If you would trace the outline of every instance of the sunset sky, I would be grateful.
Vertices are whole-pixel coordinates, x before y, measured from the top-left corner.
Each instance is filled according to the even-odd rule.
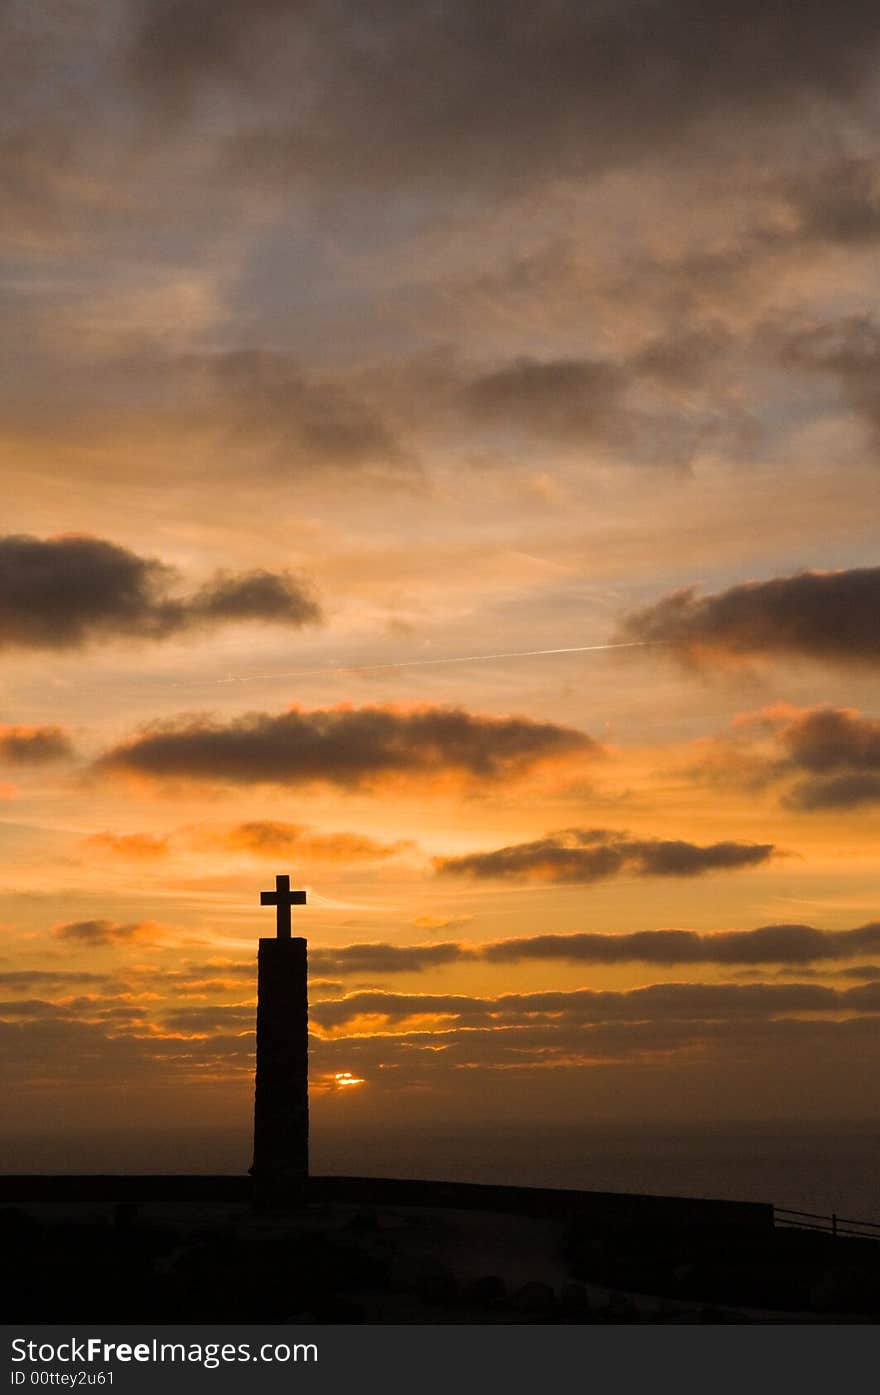
[[[474,4],[472,0],[12,0],[4,9],[2,408],[4,507],[0,538],[0,1013],[9,1136],[239,1123],[245,1141],[252,1107],[256,940],[274,929],[258,895],[283,871],[310,897],[294,927],[310,941],[314,1129],[382,1123],[391,1138],[422,1118],[462,1128],[492,1122],[875,1120],[880,1038],[880,559],[877,555],[880,420],[878,11],[865,0],[636,0]]]

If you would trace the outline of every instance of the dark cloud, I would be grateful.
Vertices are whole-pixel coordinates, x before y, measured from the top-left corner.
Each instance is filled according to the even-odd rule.
[[[0,1019],[6,1020],[63,1017],[68,1015],[62,1007],[44,1000],[30,999],[0,1002]]]
[[[626,617],[620,631],[622,638],[666,645],[685,661],[698,664],[723,664],[762,656],[797,655],[820,660],[874,664],[880,660],[880,630],[876,619],[880,605],[880,567],[821,572],[808,570],[791,576],[740,584],[720,592],[701,597],[694,587],[677,591]]]
[[[851,157],[812,169],[798,180],[790,182],[787,190],[791,206],[799,216],[799,236],[850,245],[871,244],[880,239],[880,180],[877,161]]]
[[[318,620],[321,613],[306,584],[291,574],[260,571],[234,576],[222,575],[189,599],[173,599],[167,593],[174,574],[169,567],[109,542],[89,536],[67,535],[45,540],[11,534],[0,539],[0,646],[39,649],[77,649],[92,640],[115,638],[160,639],[199,626],[238,620],[264,620],[298,627]]]
[[[310,968],[322,974],[389,973],[423,972],[428,969],[477,957],[479,951],[453,942],[440,942],[435,944],[402,946],[375,942],[349,945],[336,949],[311,949],[309,953]]]
[[[228,1076],[253,1070],[253,1043],[235,1035],[216,1035],[203,1041],[195,1037],[183,1043],[178,1035],[164,1037],[159,1033],[127,1032],[104,1022],[94,1022],[57,1009],[56,1013],[31,1022],[1,1022],[0,1030],[0,1067],[5,1081],[26,1081],[30,1092],[36,1079],[43,1090],[55,1084],[66,1086],[72,1082],[92,1088],[123,1083],[128,1087],[134,1078],[152,1083],[177,1077],[197,1081],[204,1076],[206,1066]]]
[[[259,349],[242,349],[210,355],[188,356],[165,365],[177,386],[183,378],[190,392],[191,409],[211,427],[220,426],[231,435],[233,445],[238,437],[250,451],[256,442],[270,449],[274,469],[289,472],[301,469],[366,468],[384,475],[407,475],[417,470],[416,460],[402,447],[382,415],[350,383],[316,375],[287,354]]]
[[[221,574],[192,598],[187,607],[189,622],[227,622],[251,620],[266,621],[299,627],[320,620],[320,609],[303,582],[288,574],[258,570],[246,574],[229,576]]]
[[[856,710],[821,707],[795,713],[787,720],[783,714],[780,719],[780,737],[790,763],[798,769],[818,774],[872,770],[880,772],[880,721],[863,717]]]
[[[570,1086],[575,1082],[586,1089],[601,1064],[649,1065],[660,1088],[673,1077],[692,1099],[694,1068],[705,1070],[716,1093],[726,1063],[750,1061],[761,1080],[782,1061],[786,1092],[799,1078],[837,1102],[855,1070],[854,1099],[861,1099],[871,1069],[880,1007],[880,984],[868,983],[841,990],[810,982],[741,984],[670,983],[627,991],[553,991],[492,996],[365,992],[313,1004],[312,1065],[317,1079],[336,1070],[358,1071],[375,1090],[404,1090],[415,1084],[452,1092],[459,1104],[476,1076],[480,1118],[488,1103],[481,1072],[510,1072],[542,1082],[540,1095],[528,1095],[529,1116],[562,1075],[562,1118],[570,1119]],[[143,1010],[124,1001],[90,996],[57,1003],[35,998],[0,1004],[0,1069],[7,1084],[38,1079],[40,1090],[84,1084],[94,1089],[140,1081],[194,1085],[253,1077],[254,1007],[251,1001],[181,1008],[144,1026]],[[636,1084],[628,1073],[617,1087]]]
[[[128,923],[118,922],[107,919],[94,919],[83,921],[63,923],[53,927],[52,933],[58,938],[87,946],[101,946],[154,941],[161,927],[152,922],[138,922]]]
[[[55,971],[26,969],[22,970],[0,972],[0,986],[10,991],[29,991],[34,988],[40,988],[44,990],[61,989],[85,984],[98,985],[106,983],[107,979],[105,975],[82,971]]]
[[[776,852],[774,845],[723,842],[702,846],[678,840],[639,839],[611,830],[567,829],[534,841],[462,856],[434,859],[437,871],[442,874],[462,874],[482,878],[521,879],[563,883],[591,882],[617,875],[660,876],[694,876],[706,873],[758,865],[770,859]]]
[[[880,721],[864,717],[855,711],[823,707],[797,714],[780,726],[779,739],[785,753],[784,764],[787,768],[809,772],[810,778],[797,783],[789,793],[788,802],[799,809],[810,810],[854,808],[880,800]]]
[[[550,359],[520,358],[487,372],[465,375],[453,399],[471,431],[486,428],[514,443],[548,442],[563,448],[602,447],[632,463],[687,466],[701,448],[729,451],[742,434],[742,409],[716,395],[704,400],[694,390],[703,385],[731,346],[732,337],[716,325],[684,326],[645,343],[640,351],[619,360],[576,358]]]
[[[753,789],[781,785],[783,802],[790,808],[811,811],[855,808],[880,801],[880,721],[853,710],[827,706],[803,709],[780,706],[739,717],[732,734],[702,744],[701,757],[687,771],[692,777],[712,782],[737,783]],[[773,744],[768,752],[764,738],[769,731]]]
[[[53,725],[38,726],[0,725],[0,760],[22,765],[41,764],[73,757],[75,753],[71,740],[64,728]]]
[[[800,924],[773,924],[748,931],[698,932],[673,929],[624,933],[578,933],[526,936],[480,944],[468,942],[404,945],[379,942],[310,950],[310,964],[317,972],[341,975],[418,973],[449,963],[516,963],[534,960],[598,965],[636,963],[661,966],[686,964],[753,965],[790,965],[807,974],[805,965],[841,960],[880,950],[880,923],[870,923],[852,930],[831,932]],[[880,971],[870,967],[845,972],[862,977],[880,976]]]
[[[481,997],[447,994],[401,994],[384,991],[359,991],[337,1000],[327,1000],[315,1005],[310,1016],[324,1030],[333,1031],[364,1018],[383,1019],[392,1024],[434,1018],[448,1019],[452,1027],[514,1027],[522,1024],[549,1025],[668,1019],[689,1021],[718,1020],[741,1017],[770,1018],[788,1014],[850,1011],[880,1013],[880,984],[867,984],[842,990],[814,983],[774,983],[740,984],[668,983],[622,991],[581,989]]]
[[[734,342],[732,334],[722,325],[712,323],[685,327],[679,331],[649,341],[628,361],[631,370],[658,383],[675,387],[688,387],[700,382],[709,367],[722,358]]]
[[[158,778],[295,785],[318,780],[353,789],[385,776],[430,776],[452,774],[494,781],[522,774],[547,758],[598,753],[598,747],[587,736],[572,729],[517,717],[497,718],[446,707],[396,708],[391,706],[354,708],[343,706],[330,709],[294,709],[277,715],[252,713],[226,724],[201,717],[153,727],[108,752],[98,764],[98,770]]]
[[[801,329],[783,341],[780,358],[786,367],[826,374],[836,381],[844,398],[853,409],[862,416],[874,432],[880,432],[880,327],[867,317],[854,316]]]
[[[168,117],[195,112],[199,97],[222,91],[225,103],[240,111],[237,166],[277,177],[363,185],[515,186],[528,176],[552,178],[626,164],[683,143],[704,144],[733,124],[740,142],[750,126],[766,141],[770,122],[794,123],[811,102],[841,105],[853,100],[874,75],[879,25],[867,0],[839,0],[832,24],[820,0],[737,0],[706,6],[698,0],[625,0],[613,6],[562,0],[549,7],[453,0],[441,5],[378,0],[367,9],[335,0],[165,0],[142,0],[142,22],[130,55],[130,72]],[[241,127],[247,111],[251,130]]]
[[[461,400],[470,417],[507,430],[575,444],[614,434],[620,427],[619,402],[626,383],[626,374],[608,362],[572,359],[545,361],[524,358],[511,365],[474,379],[462,389]]]
[[[534,959],[600,964],[634,962],[657,964],[696,963],[740,964],[807,964],[819,961],[843,959],[880,949],[880,924],[873,923],[850,931],[830,932],[799,924],[768,925],[749,931],[699,933],[677,929],[616,934],[585,933],[562,935],[552,934],[500,941],[481,947],[480,956],[491,962],[517,962]]]
[[[787,800],[793,807],[808,811],[852,809],[880,801],[880,774],[854,773],[820,780],[805,781],[795,787]]]
[[[255,1005],[231,1005],[187,1008],[167,1015],[163,1019],[165,1027],[171,1031],[206,1035],[220,1031],[224,1032],[235,1031],[254,1033],[255,1028]]]

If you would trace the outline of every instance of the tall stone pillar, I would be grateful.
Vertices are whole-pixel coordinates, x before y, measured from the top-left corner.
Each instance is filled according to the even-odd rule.
[[[258,956],[258,989],[253,1176],[255,1205],[263,1207],[296,1207],[304,1203],[308,1173],[308,1036],[307,941],[303,938],[260,938]]]

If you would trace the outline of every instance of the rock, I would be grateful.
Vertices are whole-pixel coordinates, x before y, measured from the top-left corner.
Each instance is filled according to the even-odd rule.
[[[417,1292],[424,1301],[444,1306],[453,1302],[457,1299],[459,1291],[459,1284],[454,1274],[447,1270],[438,1270],[422,1275],[417,1286]]]
[[[14,1247],[18,1244],[32,1243],[41,1233],[41,1226],[32,1216],[17,1207],[8,1206],[0,1209],[0,1238],[5,1246]]]
[[[560,1302],[563,1312],[572,1315],[579,1315],[588,1313],[590,1309],[589,1299],[585,1285],[575,1281],[570,1281],[563,1285],[560,1295]]]
[[[540,1281],[529,1281],[518,1289],[513,1298],[514,1307],[519,1311],[547,1314],[555,1307],[555,1295],[553,1289],[548,1285]]]
[[[367,1208],[361,1208],[350,1218],[346,1224],[345,1228],[349,1230],[374,1230],[378,1228],[378,1218],[375,1211]]]
[[[638,1323],[641,1319],[638,1307],[633,1299],[627,1295],[619,1293],[611,1293],[609,1297],[607,1304],[599,1310],[599,1315],[604,1322],[613,1323]]]
[[[484,1306],[492,1306],[499,1305],[504,1302],[507,1296],[507,1288],[503,1279],[496,1275],[484,1275],[470,1282],[466,1287],[465,1296],[468,1301]]]

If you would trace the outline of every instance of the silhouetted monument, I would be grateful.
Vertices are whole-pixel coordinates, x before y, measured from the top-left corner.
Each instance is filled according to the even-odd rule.
[[[259,940],[256,1062],[253,1178],[255,1203],[259,1206],[297,1206],[303,1203],[308,1173],[308,1027],[307,940],[291,937],[291,906],[306,904],[306,892],[290,890],[290,877],[278,875],[274,892],[261,892],[261,905],[275,905],[277,918],[276,937]]]

